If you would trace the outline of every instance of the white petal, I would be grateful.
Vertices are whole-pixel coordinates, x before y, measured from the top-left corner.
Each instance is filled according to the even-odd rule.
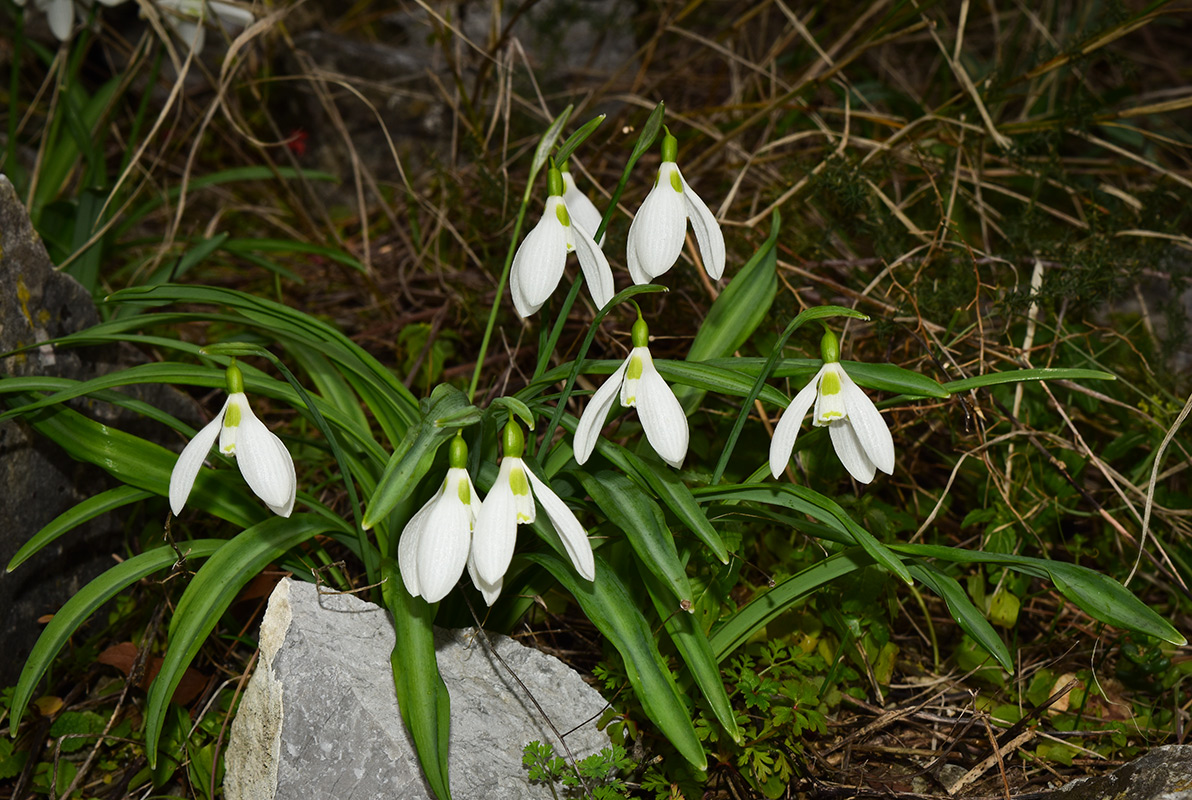
[[[571,216],[573,224],[577,224],[592,236],[598,228],[602,220],[602,215],[585,193],[578,190],[575,180],[570,172],[562,172],[562,176],[564,187],[563,199]],[[603,235],[597,245],[602,247],[605,236]]]
[[[577,463],[582,465],[589,459],[613,402],[619,392],[629,362],[627,358],[622,364],[591,397],[578,423],[573,440],[574,453]]]
[[[573,219],[572,230],[574,234],[573,244],[591,294],[598,309],[604,307],[612,298],[615,289],[612,272],[606,257],[584,228],[576,224]]]
[[[234,27],[241,28],[246,27],[254,21],[254,15],[246,9],[217,0],[210,0],[209,6],[221,25],[228,27]]]
[[[45,11],[50,30],[59,41],[64,41],[69,38],[74,22],[74,13],[73,0],[53,0]]]
[[[467,561],[467,569],[470,577],[475,587],[481,594],[487,606],[491,607],[498,598],[503,587],[503,578],[494,584],[486,583],[479,575],[475,567],[474,553],[470,552]]]
[[[237,393],[230,396],[230,401],[240,407],[241,417],[236,438],[236,461],[245,480],[256,495],[260,498],[276,513],[286,516],[281,512],[292,508],[296,491],[296,480],[292,458],[280,441],[253,413],[244,394]]]
[[[839,420],[828,425],[832,442],[837,455],[847,470],[858,482],[867,484],[872,481],[875,473],[874,465],[865,452],[849,420]]]
[[[790,460],[794,445],[803,420],[818,395],[818,384],[823,368],[798,394],[781,416],[775,428],[771,443],[769,458],[772,475],[776,478],[783,472]]]
[[[402,532],[399,542],[398,563],[403,583],[411,596],[420,597],[422,593],[418,577],[417,560],[418,544],[426,529],[426,524],[437,501],[443,493],[441,486],[439,491],[408,521]]]
[[[173,26],[175,32],[190,50],[201,53],[205,44],[205,30],[201,22],[194,22],[187,20],[177,19],[171,16],[166,16],[167,21]]]
[[[887,423],[873,402],[842,368],[842,387],[847,415],[856,436],[869,461],[884,473],[892,475],[895,459],[895,454],[893,440]]]
[[[637,409],[648,440],[660,457],[672,467],[679,468],[685,458],[689,439],[688,423],[682,408],[673,391],[658,372],[653,363],[647,348],[636,348],[644,352],[643,369],[638,388]]]
[[[471,537],[467,509],[460,501],[449,478],[442,496],[436,503],[426,523],[426,530],[418,540],[417,561],[418,581],[424,599],[429,603],[436,603],[443,599],[457,583],[466,563],[470,549]]]
[[[681,188],[681,178],[674,162],[664,162],[659,169],[657,181],[645,199],[631,225],[628,241],[628,255],[631,273],[637,272],[650,278],[645,281],[638,281],[638,275],[634,276],[635,283],[647,282],[667,272],[679,257],[685,238],[687,213],[682,191],[676,191],[671,176],[677,176]]]
[[[696,194],[682,177],[680,173],[688,217],[697,241],[706,272],[714,280],[718,280],[722,277],[725,265],[726,252],[723,234],[715,217],[700,197]]]
[[[558,285],[563,273],[567,250],[567,234],[556,213],[559,197],[550,197],[547,201],[543,216],[523,241],[516,253],[511,267],[510,286],[516,310],[522,318],[528,317],[538,310]]]
[[[581,576],[590,581],[594,579],[594,559],[589,541],[585,530],[569,507],[554,493],[550,486],[541,480],[531,470],[525,469],[535,496],[558,533],[565,549],[576,570]]]
[[[644,271],[639,262],[637,255],[637,250],[632,243],[635,239],[635,229],[637,226],[638,217],[635,216],[631,223],[628,238],[629,245],[627,247],[627,264],[631,278],[635,285],[644,285],[652,282],[652,277]]]
[[[204,426],[186,446],[178,458],[172,471],[169,487],[169,496],[171,508],[175,516],[180,514],[191,491],[199,470],[220,433],[224,414],[229,402],[229,398],[214,419]]]
[[[491,585],[500,583],[511,560],[516,541],[517,525],[517,506],[509,481],[510,462],[519,460],[506,457],[502,462],[498,477],[477,515],[472,543],[472,553],[477,572],[483,582]]]

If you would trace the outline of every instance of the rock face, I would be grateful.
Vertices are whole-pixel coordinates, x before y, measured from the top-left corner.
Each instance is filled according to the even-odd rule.
[[[100,321],[89,294],[71,277],[56,271],[10,181],[0,174],[0,354],[83,329]],[[53,611],[110,562],[110,525],[96,520],[46,548],[11,574],[0,575],[0,641],[5,645],[0,656],[0,687],[13,684],[40,631],[37,618]],[[46,523],[96,490],[102,472],[74,461],[18,422],[0,422],[0,528],[0,570],[23,544]],[[0,376],[49,376],[85,379],[95,374],[78,351],[59,350],[47,344],[0,359]]]
[[[1156,748],[1109,775],[1075,781],[1050,795],[1051,800],[1187,800],[1192,797],[1192,745],[1171,745]]]
[[[234,721],[226,759],[225,796],[230,800],[295,800],[315,797],[432,799],[400,715],[389,662],[395,636],[385,610],[349,595],[323,594],[313,585],[284,579],[274,590],[261,628],[259,661]],[[530,785],[521,762],[523,745],[534,740],[552,743],[560,756],[564,750],[526,693],[527,688],[559,732],[567,732],[566,744],[578,759],[596,752],[610,743],[592,720],[606,705],[602,697],[560,661],[502,636],[490,635],[493,646],[526,688],[522,688],[472,631],[435,631],[439,669],[451,695],[450,778],[453,795],[459,798],[552,798],[549,787]]]

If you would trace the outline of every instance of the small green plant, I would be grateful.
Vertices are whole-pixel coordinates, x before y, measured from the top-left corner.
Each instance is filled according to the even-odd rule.
[[[576,762],[574,768],[565,758],[555,755],[553,745],[535,740],[528,743],[523,750],[523,766],[527,769],[530,782],[547,784],[555,798],[592,798],[596,800],[621,800],[628,797],[626,781],[621,776],[630,772],[637,766],[633,759],[628,757],[624,748],[618,745],[604,748],[600,751]]]

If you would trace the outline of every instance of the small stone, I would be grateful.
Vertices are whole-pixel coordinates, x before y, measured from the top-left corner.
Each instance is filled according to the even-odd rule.
[[[390,661],[395,635],[386,611],[351,595],[321,593],[315,585],[283,579],[273,592],[261,628],[259,660],[234,721],[226,761],[225,794],[229,800],[294,800],[316,797],[434,799],[424,780],[397,704]],[[435,630],[439,668],[451,697],[449,777],[455,798],[491,797],[511,800],[552,798],[549,787],[530,784],[521,760],[524,746],[534,740],[552,744],[559,756],[565,751],[526,692],[530,692],[578,760],[610,746],[607,736],[595,728],[595,719],[607,705],[602,697],[561,661],[503,636],[488,634],[488,639],[525,688],[513,678],[474,630]]]

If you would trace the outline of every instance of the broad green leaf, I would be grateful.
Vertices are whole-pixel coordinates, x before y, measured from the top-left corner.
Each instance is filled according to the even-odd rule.
[[[677,518],[705,544],[722,563],[729,564],[729,554],[719,534],[710,522],[689,488],[678,476],[675,471],[662,464],[650,464],[631,451],[614,443],[602,439],[597,442],[597,451],[616,466],[628,474],[635,475],[658,496]],[[574,418],[571,418],[570,431],[574,432]]]
[[[720,674],[719,666],[706,634],[696,621],[695,615],[686,611],[677,611],[670,606],[670,592],[662,584],[655,575],[648,571],[643,571],[642,575],[657,613],[664,622],[665,627],[688,670],[722,727],[738,744],[742,744],[742,735]]]
[[[828,558],[780,582],[767,592],[759,595],[738,610],[714,630],[710,638],[710,644],[717,660],[721,662],[761,631],[771,621],[790,609],[804,597],[824,585],[846,574],[872,564],[872,559],[859,548],[852,548]]]
[[[124,589],[140,580],[169,567],[177,561],[177,554],[173,548],[166,545],[132,557],[107,570],[87,584],[61,607],[44,629],[24,665],[13,694],[9,727],[12,735],[16,736],[23,713],[37,685],[61,649],[80,626],[98,609]],[[179,547],[189,558],[200,559],[208,557],[228,542],[224,540],[205,539],[180,542]]]
[[[891,364],[876,363],[841,360],[841,364],[856,383],[867,388],[910,396],[946,398],[950,393],[935,380],[916,372]],[[803,378],[800,385],[805,385],[823,365],[822,359],[804,359],[786,358],[778,360],[770,374],[770,378]],[[713,359],[707,363],[725,368],[733,368],[750,375],[756,375],[763,369],[765,361],[759,358],[746,358],[728,359]]]
[[[769,236],[713,303],[692,342],[685,360],[691,362],[701,362],[730,356],[745,343],[768,314],[777,290],[777,256],[775,247],[781,223],[780,214],[775,210]],[[705,392],[684,387],[675,393],[689,415],[700,406]]]
[[[1113,374],[1097,370],[1077,368],[1034,368],[992,373],[949,382],[943,385],[948,392],[957,393],[993,385],[1040,380],[1117,380]]]
[[[952,617],[962,629],[995,658],[1006,671],[1013,674],[1014,668],[1011,654],[1003,641],[986,618],[970,601],[967,594],[956,580],[932,566],[924,563],[911,563],[909,567],[911,574],[944,600]]]
[[[887,547],[854,521],[850,515],[834,501],[819,493],[805,487],[783,483],[771,483],[710,487],[693,491],[700,502],[729,501],[746,501],[781,506],[806,514],[847,534],[870,555],[874,561],[907,583],[911,582],[910,573],[891,547]]]
[[[85,522],[112,511],[153,496],[153,493],[130,486],[121,486],[100,493],[84,500],[54,519],[26,542],[11,559],[5,572],[11,572],[26,560],[57,539]]]
[[[629,681],[645,712],[682,756],[696,769],[703,770],[707,767],[706,756],[689,715],[664,659],[658,649],[653,631],[627,589],[610,565],[597,553],[595,557],[596,579],[589,583],[574,573],[569,563],[554,555],[539,552],[518,556],[545,568],[572,594],[588,618],[618,651],[623,659]]]
[[[402,718],[410,734],[428,783],[439,800],[450,800],[448,761],[450,714],[450,697],[438,669],[434,642],[433,623],[436,608],[420,598],[412,597],[405,588],[396,562],[391,558],[383,558],[381,564],[383,600],[393,620],[396,639],[391,658],[391,667]]]
[[[678,602],[672,602],[667,614],[672,613],[682,605],[690,609],[693,602],[693,593],[682,563],[679,558],[672,536],[656,503],[627,477],[608,470],[601,470],[593,474],[578,472],[582,485],[610,522],[621,530],[637,555],[639,564],[653,574]]]
[[[398,503],[410,494],[423,476],[438,448],[456,434],[459,429],[480,421],[480,412],[470,405],[461,391],[442,383],[424,403],[425,416],[422,421],[410,427],[404,440],[391,457],[373,495],[368,502],[363,521],[364,529],[369,529],[385,518]]]
[[[602,114],[590,120],[573,133],[560,147],[554,156],[556,164],[560,164],[569,158],[574,151],[587,139],[604,120],[606,115]]]
[[[1139,600],[1127,589],[1116,581],[1098,572],[1073,564],[1048,560],[1046,568],[1059,591],[1069,600],[1096,619],[1123,629],[1140,632],[1180,646],[1187,644],[1187,639],[1169,622]]]
[[[243,586],[270,563],[314,536],[329,532],[333,527],[326,518],[309,514],[296,514],[290,518],[272,517],[247,529],[223,544],[194,575],[179,601],[169,623],[167,649],[159,672],[149,688],[146,700],[145,735],[148,761],[151,767],[157,763],[158,741],[169,703],[180,680],[207,638]]]

